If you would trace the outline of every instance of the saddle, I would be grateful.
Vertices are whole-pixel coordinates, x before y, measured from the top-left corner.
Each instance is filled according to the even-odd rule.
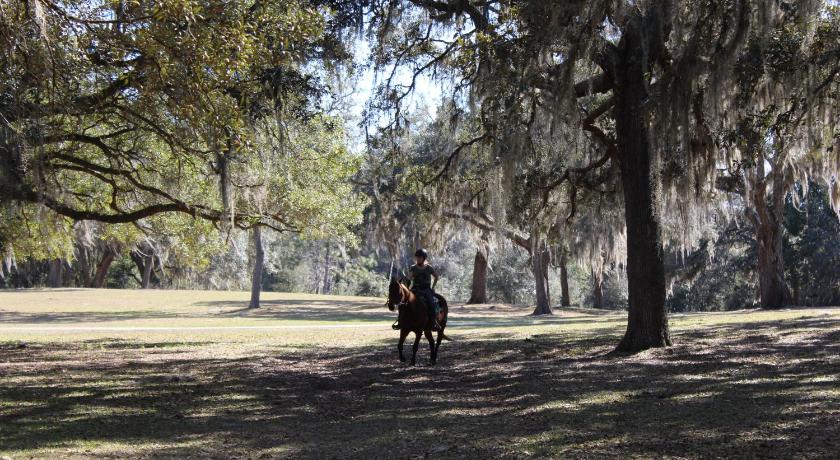
[[[442,295],[438,294],[439,293],[434,293],[434,297],[435,303],[434,307],[436,312],[439,312],[443,309],[439,306],[443,305],[445,300]],[[429,308],[426,304],[426,298],[416,289],[410,290],[416,295],[418,305]]]
[[[445,298],[441,295],[437,293],[434,293],[434,297],[436,302],[435,309],[436,314],[440,313],[444,309],[440,306],[445,304]],[[397,318],[392,325],[392,329],[396,330],[400,329],[399,321],[403,306],[405,306],[406,302],[402,302],[397,304],[397,308],[398,314]],[[418,291],[414,289],[411,290],[415,295],[417,299],[418,305],[422,307],[427,308],[426,304],[425,299],[422,295],[419,295]]]

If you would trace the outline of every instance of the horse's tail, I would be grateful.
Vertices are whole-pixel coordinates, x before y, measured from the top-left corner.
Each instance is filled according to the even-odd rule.
[[[446,319],[448,319],[448,303],[446,299],[440,294],[436,294],[438,298],[439,303],[439,307],[444,311],[446,311]],[[454,341],[448,336],[441,330],[439,334],[442,340]],[[445,329],[445,322],[444,327]]]

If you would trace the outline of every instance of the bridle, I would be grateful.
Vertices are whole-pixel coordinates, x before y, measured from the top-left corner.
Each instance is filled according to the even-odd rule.
[[[389,310],[393,311],[407,304],[410,295],[406,292],[407,289],[401,282],[397,281],[396,282],[400,292],[400,302],[396,303],[392,301],[392,297],[389,285],[389,291],[388,298],[385,304]]]

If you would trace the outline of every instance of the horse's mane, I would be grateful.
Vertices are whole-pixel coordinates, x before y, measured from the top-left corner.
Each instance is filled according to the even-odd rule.
[[[398,282],[400,289],[401,294],[407,302],[408,301],[409,301],[411,297],[412,293],[410,289],[401,281],[398,281]]]

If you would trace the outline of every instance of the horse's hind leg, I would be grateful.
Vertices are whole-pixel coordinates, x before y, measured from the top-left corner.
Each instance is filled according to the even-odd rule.
[[[437,358],[439,352],[439,348],[443,339],[444,335],[443,328],[441,328],[441,330],[437,332],[437,337],[436,344],[434,347],[434,352],[433,354],[436,362]]]
[[[410,363],[412,366],[416,364],[416,355],[419,347],[419,343],[422,335],[420,331],[415,331],[415,340],[413,346],[413,352],[412,356],[411,363]]]
[[[403,353],[403,346],[406,338],[409,332],[408,330],[402,329],[400,332],[400,336],[398,344],[399,358],[401,362],[405,362],[406,360]]]
[[[436,364],[436,349],[434,339],[432,334],[430,330],[425,330],[425,336],[429,343],[430,349],[430,362],[432,365]]]

